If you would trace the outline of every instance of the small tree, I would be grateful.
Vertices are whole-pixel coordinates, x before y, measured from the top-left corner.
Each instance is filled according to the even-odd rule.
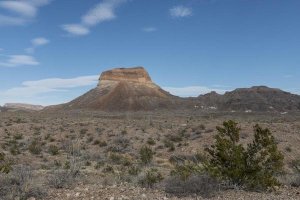
[[[262,129],[258,124],[254,128],[254,133],[255,133],[253,142],[250,144],[248,144],[246,155],[246,164],[247,182],[252,189],[257,186],[266,187],[275,185],[279,185],[278,180],[273,176],[283,171],[283,160],[284,158],[282,153],[278,149],[275,139],[269,129]]]
[[[239,140],[240,133],[240,128],[238,127],[236,122],[233,121],[223,122],[223,127],[217,127],[218,133],[215,137],[216,143],[212,145],[212,149],[205,149],[210,154],[211,158],[209,162],[206,166],[209,172],[214,176],[219,177],[223,179],[229,179],[229,181],[235,184],[241,184],[243,181],[243,174],[245,170],[245,151],[242,145],[238,144]]]
[[[246,149],[239,143],[240,129],[235,121],[228,121],[223,123],[223,127],[217,127],[218,133],[215,137],[216,143],[205,150],[210,154],[210,159],[205,164],[205,169],[213,175],[236,185],[243,186],[251,189],[256,188],[264,189],[275,186],[280,184],[274,176],[278,173],[282,171],[283,165],[283,156],[278,149],[274,138],[269,130],[270,129],[263,129],[258,125],[254,126],[255,138],[252,143],[248,144]]]

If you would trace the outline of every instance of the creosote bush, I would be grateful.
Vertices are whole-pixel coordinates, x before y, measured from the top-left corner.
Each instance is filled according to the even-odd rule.
[[[148,164],[152,161],[154,153],[152,150],[152,149],[147,146],[143,146],[140,150],[140,152],[139,150],[140,158],[143,164]]]
[[[158,183],[164,179],[162,175],[157,169],[153,168],[150,169],[145,172],[145,174],[140,181],[139,181],[142,186],[146,187],[151,188],[157,183]]]
[[[52,155],[54,156],[59,154],[59,148],[55,145],[50,145],[48,149],[48,152]]]
[[[223,127],[217,127],[218,134],[215,137],[215,144],[206,149],[210,157],[208,161],[204,165],[205,169],[213,176],[229,182],[229,183],[249,189],[257,189],[264,190],[268,188],[280,185],[275,176],[283,171],[283,154],[278,149],[275,139],[269,129],[264,129],[257,125],[254,128],[254,139],[251,143],[247,145],[247,148],[243,147],[239,142],[240,136],[240,129],[235,121],[228,121],[223,123]]]
[[[38,139],[34,139],[29,146],[28,149],[31,153],[35,155],[39,155],[41,153],[42,149],[41,145]]]

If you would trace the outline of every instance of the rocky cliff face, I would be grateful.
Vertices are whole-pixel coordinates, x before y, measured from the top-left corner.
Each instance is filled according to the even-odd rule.
[[[142,67],[136,67],[132,68],[118,68],[103,72],[100,77],[98,85],[96,88],[91,90],[85,94],[70,102],[61,106],[62,109],[89,109],[93,110],[116,111],[128,111],[151,110],[165,109],[176,108],[178,105],[179,98],[174,96],[163,90],[157,85],[153,83],[147,71]]]
[[[133,68],[119,68],[103,72],[100,77],[99,85],[101,85],[101,82],[108,81],[115,81],[119,82],[122,81],[138,83],[144,84],[148,83],[152,83],[152,81],[147,71],[142,67],[137,67]]]

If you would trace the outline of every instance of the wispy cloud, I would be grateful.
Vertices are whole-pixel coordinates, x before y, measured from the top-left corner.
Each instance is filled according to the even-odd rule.
[[[9,12],[9,15],[0,15],[0,25],[24,25],[29,22],[33,20],[36,16],[40,7],[44,6],[50,3],[53,0],[22,0],[24,1],[18,0],[6,0],[0,2],[0,8],[5,10]]]
[[[16,87],[0,92],[1,101],[0,102],[2,104],[9,102],[22,102],[27,101],[24,103],[41,103],[45,101],[44,98],[42,102],[37,102],[36,99],[41,99],[45,95],[51,95],[51,93],[57,94],[57,92],[64,92],[65,96],[65,93],[72,89],[77,88],[88,86],[92,86],[97,84],[99,76],[97,75],[92,75],[90,76],[82,76],[68,79],[56,78],[52,78],[33,81],[27,81],[23,82],[20,86]],[[55,102],[49,102],[51,104]]]
[[[212,88],[204,86],[189,86],[185,87],[163,87],[163,89],[169,92],[174,95],[182,97],[196,97],[202,94],[205,94],[214,91],[220,94],[224,94],[228,90],[216,88]]]
[[[31,47],[30,47],[24,50],[28,53],[34,53],[36,48],[41,47],[39,46],[43,46],[49,43],[50,41],[47,39],[43,37],[39,37],[37,38],[33,38],[35,39],[31,40]]]
[[[177,18],[188,17],[192,15],[192,9],[184,6],[176,6],[172,8],[169,11],[170,15],[175,18]]]
[[[86,27],[82,25],[78,24],[65,24],[67,25],[62,25],[62,28],[69,33],[73,35],[81,36],[89,34],[90,32],[89,28]]]
[[[79,36],[81,36],[86,35],[90,33],[90,28],[97,25],[97,24],[112,20],[116,18],[115,10],[123,3],[127,1],[128,0],[104,0],[104,1],[96,5],[91,9],[81,18],[81,22],[77,24],[68,24],[62,25],[62,29],[72,35]]]
[[[39,63],[34,57],[26,55],[11,55],[9,56],[4,56],[8,58],[7,59],[3,61],[0,60],[0,66],[5,67],[11,67],[28,66],[32,66],[39,65]]]
[[[142,31],[147,32],[153,32],[157,31],[157,28],[153,27],[144,27],[142,30]]]

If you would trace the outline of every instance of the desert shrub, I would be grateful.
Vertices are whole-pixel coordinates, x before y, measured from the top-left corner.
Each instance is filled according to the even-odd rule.
[[[50,145],[48,149],[48,151],[51,155],[55,156],[53,155],[58,155],[59,153],[59,148],[55,145]]]
[[[175,150],[175,146],[173,142],[169,140],[164,140],[164,146],[169,149],[167,150],[170,151],[170,152]]]
[[[104,147],[107,146],[107,142],[103,141],[100,141],[99,144],[100,147]]]
[[[20,140],[23,139],[23,134],[17,134],[15,135],[14,136],[15,141],[16,140]]]
[[[294,160],[291,162],[291,166],[295,172],[300,174],[300,159],[296,160]]]
[[[150,169],[146,171],[144,176],[142,176],[142,177],[139,181],[140,184],[144,187],[152,188],[155,184],[160,182],[164,179],[162,175],[157,169],[153,168]]]
[[[93,143],[93,145],[99,145],[101,141],[96,139]]]
[[[141,172],[141,168],[139,166],[135,165],[134,165],[130,167],[129,166],[128,173],[129,175],[136,176]]]
[[[170,156],[169,161],[171,163],[175,165],[181,165],[186,163],[191,162],[194,164],[202,163],[206,161],[207,159],[206,155],[205,155],[202,153],[199,152],[193,155],[180,155],[175,154]]]
[[[11,145],[9,149],[9,150],[12,155],[16,155],[20,154],[20,151],[18,142],[16,140],[12,140],[14,141],[10,143]]]
[[[7,160],[4,153],[0,153],[0,173],[8,173],[10,172],[12,168],[11,166],[11,162],[7,161]]]
[[[30,167],[22,165],[17,165],[19,166],[15,166],[11,174],[5,178],[4,182],[0,186],[0,190],[1,196],[5,199],[16,199],[25,200],[31,197],[38,199],[43,199],[47,194],[42,188],[38,186],[37,182],[34,180],[32,171]]]
[[[141,162],[144,164],[148,164],[152,161],[154,153],[152,150],[152,149],[147,146],[143,146],[140,150],[139,153]]]
[[[47,178],[48,180],[48,185],[53,188],[59,189],[60,188],[64,188],[73,186],[73,185],[80,176],[80,169],[81,165],[80,164],[75,156],[70,156],[70,159],[65,162],[63,166],[61,164],[57,165],[57,168],[50,173]]]
[[[48,184],[50,187],[58,189],[70,187],[74,184],[75,179],[78,177],[78,174],[71,171],[71,170],[62,169],[58,169],[53,171],[52,172],[48,177]]]
[[[177,143],[177,142],[181,142],[183,140],[183,136],[185,136],[181,133],[177,134],[170,134],[166,136],[167,138],[167,140]]]
[[[185,164],[181,165],[176,165],[174,169],[171,172],[171,176],[179,177],[181,180],[186,181],[193,175],[198,173],[196,172],[200,172],[198,165],[194,164],[196,163],[186,162]]]
[[[28,147],[28,150],[33,154],[37,155],[41,153],[42,149],[41,145],[38,139],[34,139]]]
[[[107,173],[112,173],[112,175],[115,171],[113,167],[114,166],[108,165],[107,165],[103,168],[102,172]]]
[[[289,146],[284,149],[288,152],[292,152],[292,148]]]
[[[154,139],[152,138],[148,138],[147,143],[149,145],[155,145],[156,143]]]
[[[85,135],[88,131],[88,129],[84,129],[86,128],[82,129],[81,128],[80,133],[81,135]]]
[[[232,184],[245,187],[249,189],[268,189],[266,188],[279,185],[279,183],[275,176],[283,171],[283,155],[278,149],[275,139],[269,129],[264,129],[257,125],[254,128],[254,140],[245,148],[239,143],[240,135],[240,129],[235,121],[228,121],[223,123],[223,127],[217,127],[218,134],[215,137],[215,144],[205,150],[209,153],[210,159],[205,164],[205,169],[212,175],[228,182]]]
[[[117,137],[114,141],[115,146],[116,144],[115,148],[117,148],[117,151],[115,152],[122,152],[126,151],[130,144],[130,140],[124,137],[124,136],[121,136]]]
[[[131,165],[131,161],[129,157],[124,155],[115,153],[111,153],[109,157],[113,164],[121,165],[125,166],[129,166]]]
[[[204,198],[210,198],[214,196],[220,189],[220,182],[218,182],[216,178],[214,178],[207,174],[194,174],[189,178],[185,180],[184,180],[179,177],[174,176],[166,180],[165,187],[165,191],[168,193],[181,197],[185,196],[189,196],[193,194],[199,195]]]

